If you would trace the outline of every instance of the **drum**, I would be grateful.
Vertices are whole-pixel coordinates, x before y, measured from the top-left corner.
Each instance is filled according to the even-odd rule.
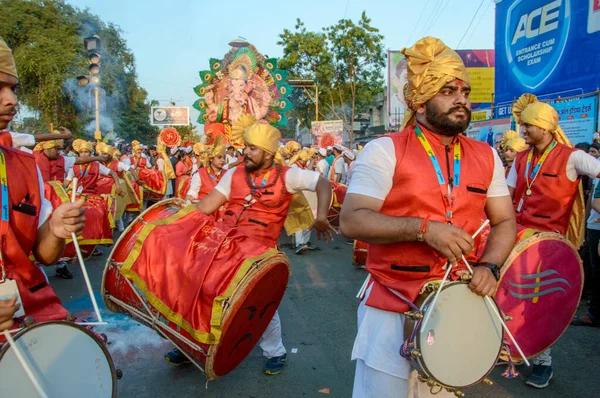
[[[364,242],[355,240],[353,246],[353,265],[357,267],[365,267],[367,259],[368,248],[368,244]]]
[[[410,360],[419,373],[419,380],[431,386],[432,392],[445,388],[455,392],[457,396],[461,395],[461,389],[483,381],[488,382],[486,377],[493,369],[500,354],[503,340],[503,327],[484,298],[473,293],[465,282],[455,281],[444,284],[435,308],[428,321],[426,329],[422,329],[422,315],[426,314],[434,298],[436,290],[439,286],[438,282],[429,283],[415,304],[420,310],[407,313],[404,330],[407,341],[401,350],[401,354]]]
[[[111,311],[128,313],[136,320],[154,329],[161,335],[169,339],[205,373],[208,379],[215,379],[230,372],[245,358],[259,340],[275,313],[284,294],[289,276],[289,261],[283,253],[259,244],[236,230],[215,221],[180,199],[170,199],[152,206],[130,225],[121,236],[108,259],[104,272],[101,289],[104,301]]]
[[[510,254],[501,270],[501,276],[495,298],[499,306],[508,318],[507,325],[527,358],[533,357],[552,346],[565,331],[576,312],[583,288],[583,272],[582,263],[577,251],[563,236],[556,233],[538,231],[527,229],[520,232],[519,241]],[[517,351],[512,349],[512,357],[516,360],[521,359]]]
[[[152,201],[159,201],[163,199],[166,193],[168,180],[165,172],[154,169],[142,168],[138,168],[137,171],[139,180],[145,192],[144,193],[146,199]]]
[[[332,188],[333,188],[332,201],[328,215],[328,219],[331,225],[335,227],[339,227],[339,218],[341,210],[342,205],[346,195],[347,190],[347,186],[342,184],[331,182]]]
[[[191,177],[186,175],[177,180],[178,182],[176,188],[176,192],[175,196],[178,198],[182,199],[186,199],[187,192],[188,192],[191,185]]]
[[[63,321],[54,321],[34,325],[24,329],[13,336],[15,342],[21,350],[45,393],[50,397],[73,398],[88,397],[93,398],[116,397],[116,371],[108,350],[89,330],[76,324]],[[37,397],[38,395],[34,387],[17,358],[13,349],[6,341],[0,349],[0,384],[2,388],[2,396],[11,397]]]

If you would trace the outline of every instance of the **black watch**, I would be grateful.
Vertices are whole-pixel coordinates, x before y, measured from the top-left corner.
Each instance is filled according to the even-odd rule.
[[[481,266],[486,267],[491,270],[497,282],[500,278],[500,268],[496,264],[485,262],[480,262],[482,263],[478,263],[477,266]]]

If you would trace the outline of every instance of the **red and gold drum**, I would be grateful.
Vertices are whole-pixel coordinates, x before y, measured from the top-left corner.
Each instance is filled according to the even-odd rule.
[[[245,358],[259,340],[274,315],[285,292],[290,271],[288,258],[280,252],[262,245],[234,229],[218,223],[179,199],[170,199],[154,205],[137,218],[122,235],[110,255],[103,275],[102,296],[108,308],[116,312],[125,312],[170,340],[200,368],[205,372],[208,379],[215,379],[230,372]]]
[[[328,219],[331,225],[335,227],[339,227],[339,221],[341,209],[343,203],[346,195],[347,190],[347,186],[342,184],[331,182],[333,190],[332,201],[328,215]]]
[[[495,299],[504,314],[510,317],[507,326],[528,358],[535,356],[554,344],[564,332],[575,314],[583,290],[583,272],[581,260],[576,249],[560,234],[526,229],[519,232],[519,240],[503,266]],[[512,357],[516,360],[521,359],[516,350],[512,350]]]
[[[368,248],[368,244],[364,242],[355,240],[353,246],[353,265],[357,267],[365,267],[367,260]]]
[[[185,199],[191,185],[191,177],[186,175],[187,176],[183,176],[177,181],[179,181],[176,188],[176,197],[181,199]]]
[[[163,199],[166,193],[168,180],[166,174],[163,172],[155,169],[139,168],[137,171],[139,180],[145,192],[144,193],[146,199],[153,201],[159,201]]]

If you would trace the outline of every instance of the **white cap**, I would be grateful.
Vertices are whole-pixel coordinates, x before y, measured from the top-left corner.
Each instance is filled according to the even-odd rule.
[[[193,150],[194,149],[190,146],[184,148],[185,153],[189,153],[188,154],[192,152]]]
[[[319,148],[318,152],[321,156],[326,157],[327,153],[327,150],[324,148]]]
[[[175,155],[178,152],[179,148],[177,147],[172,147],[174,148],[171,148],[170,153],[171,155]]]
[[[334,148],[340,151],[344,151],[345,148],[341,145],[340,144],[336,144],[335,146],[334,144]]]
[[[327,151],[329,151],[333,150],[333,147],[332,146],[328,146],[327,149]]]
[[[355,157],[354,153],[347,149],[346,148],[343,152],[343,156],[349,159],[350,160],[354,160],[355,158]]]

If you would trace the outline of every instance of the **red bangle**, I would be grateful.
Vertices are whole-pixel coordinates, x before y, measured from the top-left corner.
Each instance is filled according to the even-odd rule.
[[[420,241],[424,241],[424,235],[426,232],[430,221],[430,217],[428,216],[426,216],[423,220],[419,231],[417,235],[417,240]]]

